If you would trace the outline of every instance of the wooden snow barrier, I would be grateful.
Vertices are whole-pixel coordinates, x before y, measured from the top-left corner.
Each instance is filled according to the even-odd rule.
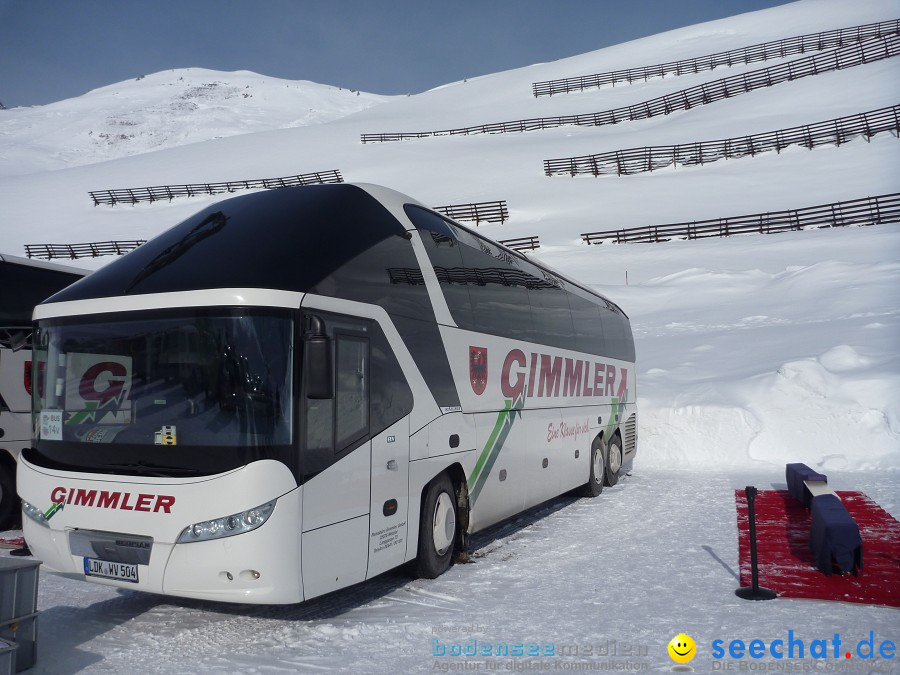
[[[535,97],[574,92],[620,84],[630,84],[636,81],[646,81],[650,79],[677,76],[741,64],[746,64],[842,46],[870,38],[900,32],[900,20],[895,19],[885,21],[786,38],[716,53],[653,65],[532,83],[532,92]]]
[[[818,473],[803,463],[788,463],[786,467],[786,478],[789,492],[793,498],[802,503],[810,510],[812,520],[810,529],[809,542],[817,569],[830,577],[836,568],[843,573],[851,573],[858,577],[862,570],[862,540],[859,527],[838,496],[828,487],[826,475]]]
[[[518,238],[502,240],[496,240],[501,244],[509,248],[520,252],[528,250],[535,250],[540,248],[539,240],[538,236],[527,236]]]
[[[543,160],[545,176],[608,175],[625,176],[662,169],[672,166],[691,166],[707,164],[724,159],[753,156],[774,150],[778,153],[792,145],[811,149],[824,145],[841,145],[860,137],[868,141],[879,133],[888,132],[900,137],[900,104],[820,122],[740,137],[662,146],[651,146],[609,151],[595,154]]]
[[[741,234],[766,234],[804,229],[870,225],[900,222],[900,192],[801,208],[712,219],[583,233],[581,237],[586,244],[651,242],[656,243],[678,238],[685,238],[691,240],[712,237],[724,237]]]
[[[443,136],[491,134],[536,131],[567,126],[599,126],[639,120],[689,109],[805,77],[848,68],[900,55],[900,35],[891,33],[767,67],[707,82],[630,105],[598,112],[535,118],[418,132],[363,133],[360,138],[362,144],[401,141]]]
[[[495,222],[504,223],[510,217],[506,200],[491,201],[451,205],[435,206],[431,208],[451,218],[458,220],[473,221],[477,224],[481,222]]]
[[[145,243],[147,240],[139,240],[94,242],[67,244],[25,244],[26,257],[50,260],[59,259],[75,259],[91,257],[98,257],[108,255],[123,255]]]
[[[248,189],[273,189],[320,184],[343,183],[343,177],[338,169],[301,174],[292,176],[194,184],[169,185],[90,191],[89,194],[95,206],[102,205],[113,206],[120,203],[134,205],[140,202],[151,202],[163,200],[170,201],[178,197],[190,197],[200,195],[212,195]]]

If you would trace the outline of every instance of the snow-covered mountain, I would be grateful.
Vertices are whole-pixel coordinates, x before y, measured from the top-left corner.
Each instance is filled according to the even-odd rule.
[[[393,98],[299,80],[287,80],[260,75],[249,71],[223,72],[197,68],[185,68],[156,73],[93,90],[79,97],[42,106],[12,108],[0,113],[0,175],[13,175],[99,162],[228,136],[324,123],[384,102]]]

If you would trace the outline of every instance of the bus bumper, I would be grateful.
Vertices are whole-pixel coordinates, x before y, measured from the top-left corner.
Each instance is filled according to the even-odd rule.
[[[24,460],[19,463],[19,488],[25,507],[35,505],[23,515],[24,538],[35,557],[63,575],[114,587],[207,600],[262,604],[289,604],[304,600],[301,578],[299,517],[301,513],[302,488],[298,488],[286,467],[278,462],[259,462],[229,473],[191,482],[169,481],[152,484],[140,479],[110,481],[108,476],[66,476],[35,467]],[[180,533],[193,523],[227,516],[270,501],[279,493],[269,519],[254,530],[216,539],[177,543]],[[109,508],[99,500],[102,493],[108,502],[114,495],[119,508]],[[49,518],[34,515],[51,513]]]

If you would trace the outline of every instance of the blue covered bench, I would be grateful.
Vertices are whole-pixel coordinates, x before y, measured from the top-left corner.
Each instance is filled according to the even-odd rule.
[[[833,564],[844,573],[852,572],[858,575],[862,569],[862,541],[858,525],[848,512],[839,498],[831,493],[814,497],[812,501],[811,511],[812,521],[810,533],[810,544],[817,569],[829,576],[833,573]]]
[[[814,497],[813,490],[818,494],[822,494],[822,490],[816,489],[815,484],[827,485],[827,477],[823,474],[818,473],[803,463],[792,463],[786,465],[786,480],[789,492],[793,498],[810,508],[810,503]],[[809,486],[809,482],[813,484],[812,491]]]
[[[835,565],[841,571],[846,573],[853,572],[858,575],[862,569],[862,541],[858,526],[839,498],[827,485],[827,477],[802,463],[786,464],[786,478],[789,492],[792,497],[810,509],[812,518],[809,543],[817,569],[830,576],[833,572]]]

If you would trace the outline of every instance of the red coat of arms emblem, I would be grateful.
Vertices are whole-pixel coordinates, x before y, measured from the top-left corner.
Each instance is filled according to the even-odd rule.
[[[477,395],[481,395],[485,391],[488,377],[487,348],[469,346],[470,379],[473,390]]]

